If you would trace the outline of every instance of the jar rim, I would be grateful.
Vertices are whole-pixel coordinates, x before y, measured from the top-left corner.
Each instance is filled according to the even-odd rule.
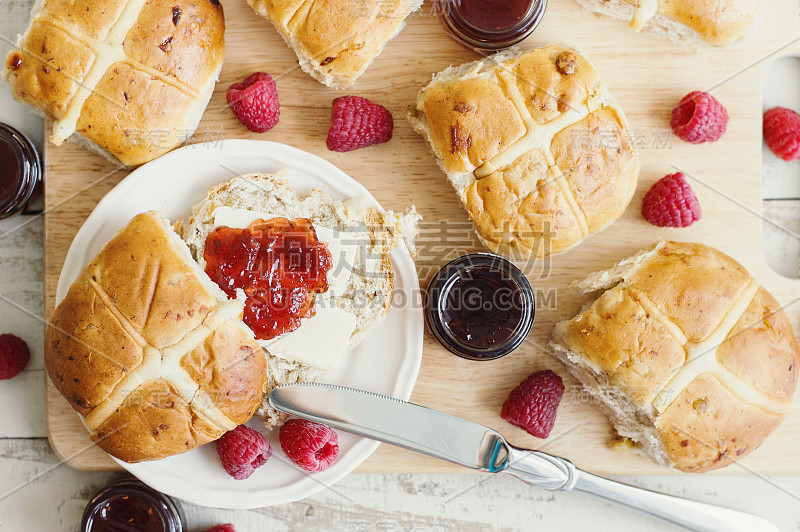
[[[33,143],[24,133],[5,123],[0,123],[0,141],[6,144],[12,151],[18,162],[19,177],[17,192],[0,204],[0,219],[6,218],[21,211],[32,195],[42,176],[42,165],[38,151]]]
[[[154,509],[162,524],[165,532],[183,532],[183,519],[181,509],[172,498],[151,488],[136,478],[123,478],[112,482],[102,488],[94,495],[85,508],[81,521],[81,532],[90,532],[96,512],[103,504],[116,497],[124,494],[133,495],[145,501]]]
[[[432,277],[425,295],[425,320],[429,330],[441,345],[457,356],[471,360],[494,360],[510,353],[520,346],[527,337],[532,327],[535,311],[535,299],[533,290],[527,278],[521,270],[509,260],[493,253],[472,253],[457,258],[442,266]],[[487,348],[477,348],[467,345],[455,338],[441,320],[442,303],[449,291],[445,290],[458,273],[471,268],[487,268],[502,272],[518,287],[522,304],[522,311],[519,321],[514,330],[504,342]]]
[[[531,0],[526,13],[517,23],[510,27],[498,30],[492,30],[476,26],[462,15],[460,10],[454,7],[456,0],[444,0],[444,6],[441,12],[441,17],[452,33],[467,44],[478,48],[492,50],[499,50],[513,46],[524,40],[534,32],[542,21],[547,5],[547,0]]]
[[[527,0],[529,4],[524,16],[519,19],[515,24],[501,29],[489,29],[478,26],[473,23],[467,18],[463,14],[460,10],[451,8],[457,0],[447,0],[447,6],[448,14],[456,18],[466,26],[472,29],[491,35],[495,34],[502,35],[513,31],[528,23],[531,17],[535,15],[540,3],[542,3],[538,0]]]

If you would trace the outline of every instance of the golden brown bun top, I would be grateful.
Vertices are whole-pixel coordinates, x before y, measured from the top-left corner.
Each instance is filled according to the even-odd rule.
[[[502,55],[441,73],[420,92],[411,115],[417,129],[427,135],[438,160],[460,196],[484,244],[493,251],[523,259],[546,256],[569,249],[588,236],[604,228],[621,215],[634,193],[639,168],[638,157],[622,111],[609,95],[589,62],[574,50],[552,44],[520,55]]]
[[[327,0],[310,1],[304,0],[247,0],[255,11],[270,20],[285,39],[296,51],[304,68],[326,85],[342,88],[352,85],[404,23],[406,18],[420,2],[408,0],[361,0],[357,1]]]
[[[704,41],[716,45],[724,45],[737,40],[747,32],[755,21],[761,8],[761,0],[658,0],[658,13],[671,19],[681,23],[695,31]],[[625,0],[629,3],[635,4],[635,0]]]
[[[151,212],[138,215],[107,244],[80,275],[54,313],[46,332],[45,349],[46,370],[56,387],[83,417],[99,447],[127,462],[156,459],[184,452],[214,439],[248,420],[260,403],[266,380],[266,361],[263,352],[241,321],[242,305],[217,294],[196,265],[191,264],[189,252],[159,214]]]
[[[175,147],[190,133],[203,109],[224,57],[224,20],[222,8],[217,0],[99,0],[45,0],[19,44],[7,57],[5,75],[11,86],[14,97],[35,107],[54,123],[52,142],[59,144],[76,131],[110,153],[126,166],[135,166],[153,159]]]
[[[623,281],[602,294],[590,307],[573,319],[558,325],[553,338],[583,359],[652,416],[670,462],[682,470],[699,472],[721,467],[755,449],[788,413],[798,378],[800,350],[787,317],[776,300],[753,279],[739,263],[714,248],[699,244],[660,242],[643,262],[623,273]]]

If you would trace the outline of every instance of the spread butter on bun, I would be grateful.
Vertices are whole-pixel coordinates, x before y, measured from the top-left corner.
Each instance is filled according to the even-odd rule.
[[[297,194],[290,186],[285,176],[273,174],[248,174],[233,179],[212,189],[205,200],[196,206],[188,225],[183,230],[183,237],[200,266],[205,268],[204,256],[205,244],[209,234],[220,224],[236,223],[239,227],[247,227],[253,219],[268,217],[303,218],[311,221],[319,238],[327,243],[333,256],[333,266],[328,273],[329,291],[317,296],[315,316],[305,319],[301,327],[274,340],[258,341],[267,352],[268,382],[263,404],[257,412],[269,429],[280,423],[287,417],[268,406],[268,394],[274,387],[288,383],[317,381],[336,366],[343,352],[354,347],[375,327],[382,322],[393,300],[394,280],[390,254],[397,246],[404,245],[413,253],[413,240],[417,233],[420,217],[413,207],[401,214],[381,210],[362,198],[336,200],[323,191],[315,190],[304,196]]]
[[[216,186],[196,208],[188,224],[178,222],[173,230],[162,216],[152,211],[137,215],[105,245],[74,283],[56,309],[46,330],[45,359],[48,376],[74,409],[81,414],[96,443],[107,452],[126,462],[153,460],[185,452],[213,440],[258,414],[271,429],[287,417],[268,407],[268,396],[273,388],[286,383],[316,381],[337,365],[341,356],[384,319],[393,299],[394,280],[389,253],[401,244],[412,251],[420,217],[413,208],[401,215],[379,209],[361,197],[338,201],[317,189],[300,198],[281,175],[249,174]],[[318,239],[329,247],[333,267],[327,271],[327,291],[316,296],[314,313],[302,318],[300,326],[269,340],[257,340],[244,318],[246,298],[227,294],[205,272],[204,248],[209,234],[221,225],[231,229],[247,229],[255,219],[309,219]]]

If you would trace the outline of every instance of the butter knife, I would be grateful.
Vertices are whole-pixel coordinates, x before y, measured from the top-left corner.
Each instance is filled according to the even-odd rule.
[[[492,473],[502,472],[509,473],[530,484],[552,491],[579,491],[607,501],[631,508],[681,527],[698,531],[751,531],[770,532],[780,530],[764,518],[734,510],[659,493],[614,481],[580,470],[567,460],[538,451],[521,449],[511,445],[497,432],[485,426],[411,403],[361,390],[317,383],[281,385],[272,391],[268,401],[273,408],[303,418],[328,425],[337,429],[418,452],[480,471]]]

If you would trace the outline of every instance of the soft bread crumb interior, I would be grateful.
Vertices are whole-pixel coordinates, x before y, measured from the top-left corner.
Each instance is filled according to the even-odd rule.
[[[581,355],[570,350],[558,341],[570,320],[564,320],[556,325],[553,338],[549,345],[551,352],[565,365],[568,370],[583,386],[593,401],[609,419],[619,435],[631,439],[639,445],[642,450],[662,465],[669,466],[671,462],[666,453],[655,425],[655,411],[643,409],[619,387],[610,384],[606,376],[592,368]],[[603,292],[614,287],[636,272],[640,268],[663,247],[666,241],[660,240],[648,250],[641,251],[619,262],[609,269],[589,274],[585,279],[573,284],[581,293],[599,296]],[[582,308],[581,313],[591,306],[597,298],[593,298]]]
[[[648,455],[652,457],[662,466],[670,466],[671,462],[665,452],[656,428],[653,413],[644,410],[633,401],[619,388],[610,384],[603,374],[598,373],[590,367],[580,355],[569,350],[563,346],[553,342],[550,346],[552,352],[567,368],[570,373],[581,382],[591,399],[609,419],[619,435],[631,439],[639,445],[633,449],[642,449]]]
[[[637,270],[663,247],[666,241],[660,240],[648,250],[641,251],[619,262],[612,267],[606,270],[590,273],[587,277],[580,281],[573,283],[580,293],[585,294],[592,294],[610,289],[623,281]]]
[[[681,23],[656,13],[644,27],[642,32],[654,35],[661,38],[667,39],[674,43],[685,45],[697,50],[708,46],[696,31]],[[633,18],[634,6],[623,0],[575,0],[586,10],[602,15],[628,22]]]
[[[328,194],[314,189],[307,197],[299,198],[281,175],[249,174],[234,179],[212,190],[207,199],[195,206],[193,216],[183,230],[183,236],[200,269],[206,267],[203,258],[205,242],[209,234],[214,228],[214,210],[222,206],[268,213],[289,218],[305,217],[316,224],[340,231],[359,242],[350,277],[342,294],[333,299],[333,305],[356,316],[356,326],[348,344],[348,349],[358,344],[370,330],[381,322],[389,308],[393,287],[393,275],[388,254],[397,245],[413,246],[413,240],[417,233],[420,217],[413,207],[402,214],[379,210],[352,199],[345,202],[332,199]],[[308,365],[275,357],[267,352],[269,380],[268,387],[262,405],[257,412],[269,428],[282,422],[286,417],[270,407],[267,400],[269,392],[276,386],[287,383],[316,381],[324,377],[324,373]]]

